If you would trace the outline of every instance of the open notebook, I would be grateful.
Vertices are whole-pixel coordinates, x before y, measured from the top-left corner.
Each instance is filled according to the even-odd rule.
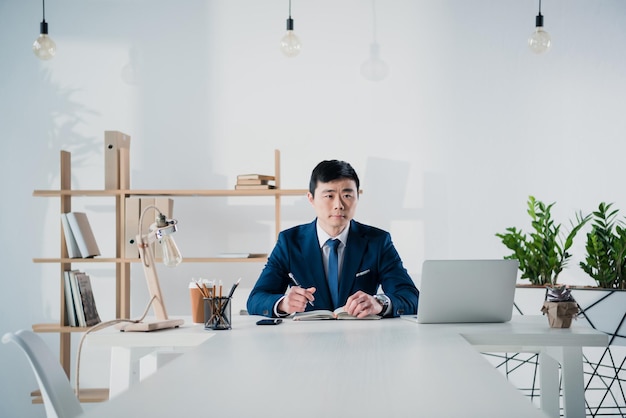
[[[514,297],[518,266],[518,260],[427,260],[423,262],[418,309],[416,318],[418,323],[458,323],[505,322],[511,320],[514,303]]]

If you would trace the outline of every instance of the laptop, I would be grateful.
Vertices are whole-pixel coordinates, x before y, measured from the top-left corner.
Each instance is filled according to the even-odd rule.
[[[417,318],[417,323],[495,323],[511,321],[512,316],[517,276],[518,260],[510,260],[498,259],[496,260],[426,260],[423,264]]]

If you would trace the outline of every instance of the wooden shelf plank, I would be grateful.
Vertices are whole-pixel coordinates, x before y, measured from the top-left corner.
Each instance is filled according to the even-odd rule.
[[[109,399],[109,388],[85,388],[79,390],[79,399],[81,403],[94,403],[108,401]],[[36,390],[31,392],[32,402],[34,404],[42,404],[43,402],[40,390]]]
[[[72,263],[72,264],[83,263],[118,263],[122,262],[122,258],[33,258],[33,263],[63,263],[67,264]],[[132,261],[127,259],[124,261]]]
[[[34,197],[43,197],[76,196],[87,196],[96,197],[117,196],[121,194],[119,190],[77,190],[64,189],[60,190],[36,190],[32,193]]]
[[[183,258],[183,263],[187,262],[208,263],[214,263],[235,262],[240,263],[253,262],[251,263],[266,262],[268,257],[255,257],[239,258],[217,257],[207,257],[209,258],[199,257],[194,258],[192,257]]]
[[[59,258],[33,258],[33,263],[63,263],[67,264],[90,263],[139,263],[141,259],[137,258],[130,259],[114,258],[79,259]],[[183,263],[209,263],[232,262],[263,262],[267,261],[267,256],[263,257],[232,258],[218,257],[183,257]],[[162,259],[156,259],[157,263],[161,263]]]
[[[86,332],[90,327],[73,327],[60,325],[59,323],[40,323],[38,324],[33,324],[31,329],[35,332],[42,333],[65,333]]]
[[[208,189],[186,190],[177,189],[165,190],[132,190],[35,190],[32,196],[39,197],[80,196],[101,196],[101,197],[122,195],[127,196],[161,196],[184,197],[189,197],[242,196],[305,196],[308,190],[304,189],[279,189],[257,190],[245,190],[225,189],[221,190],[217,189],[212,190]]]

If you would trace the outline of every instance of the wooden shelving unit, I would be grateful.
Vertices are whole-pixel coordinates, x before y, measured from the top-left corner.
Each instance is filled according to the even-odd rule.
[[[125,203],[127,197],[160,196],[175,198],[186,197],[228,197],[239,196],[252,197],[257,196],[262,197],[273,196],[275,208],[275,230],[276,238],[280,232],[281,196],[306,196],[307,189],[296,189],[286,190],[280,188],[280,151],[275,149],[274,162],[275,189],[261,190],[204,190],[200,189],[190,190],[133,190],[128,188],[130,184],[128,164],[118,164],[119,176],[121,188],[101,190],[72,190],[71,185],[71,154],[66,151],[60,151],[60,190],[35,190],[32,196],[47,198],[60,198],[59,214],[71,211],[72,197],[112,197],[115,201],[116,244],[115,257],[106,258],[74,259],[68,257],[62,225],[59,219],[61,249],[60,258],[34,258],[33,263],[54,263],[59,265],[59,289],[61,314],[59,323],[41,323],[32,325],[33,331],[44,333],[60,333],[60,362],[69,377],[71,372],[71,334],[77,332],[85,332],[87,328],[67,326],[65,307],[64,272],[72,269],[72,263],[112,263],[116,264],[115,302],[117,318],[128,318],[130,314],[130,264],[139,262],[139,258],[125,258]],[[266,262],[266,257],[236,258],[200,257],[202,258],[184,258],[184,263],[251,263]],[[108,389],[84,389],[79,396],[82,402],[96,402],[108,399]],[[32,393],[34,404],[41,401],[36,391]],[[127,152],[125,158],[129,158]]]

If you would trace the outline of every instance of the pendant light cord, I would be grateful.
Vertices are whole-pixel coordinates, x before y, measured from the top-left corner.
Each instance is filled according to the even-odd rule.
[[[291,0],[289,0],[289,18],[291,18]]]
[[[42,4],[43,18],[44,23],[45,21],[45,0],[42,0]]]
[[[373,38],[373,42],[376,43],[377,37],[376,26],[377,28],[376,15],[376,6],[375,4],[376,0],[372,0],[372,28]]]

